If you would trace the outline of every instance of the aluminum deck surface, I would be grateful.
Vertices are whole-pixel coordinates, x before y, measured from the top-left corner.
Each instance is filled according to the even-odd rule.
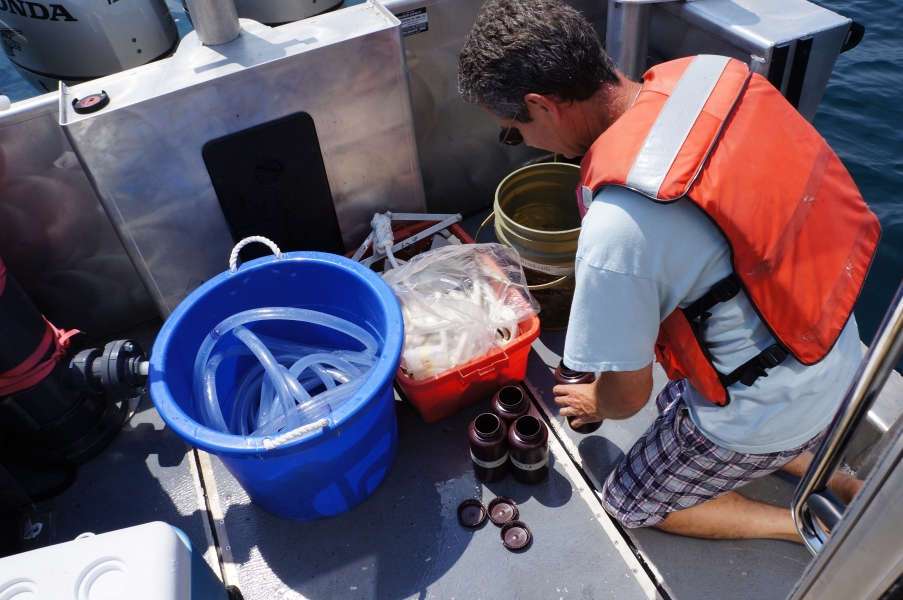
[[[371,497],[347,513],[320,521],[300,522],[278,518],[254,506],[217,458],[193,451],[165,426],[147,396],[109,448],[80,468],[76,483],[62,495],[37,506],[47,527],[38,539],[39,545],[69,541],[84,532],[102,533],[159,519],[181,528],[226,582],[239,584],[247,600],[345,598],[515,598],[529,600],[551,598],[646,598],[767,600],[785,598],[811,558],[802,545],[770,540],[712,541],[683,538],[651,529],[623,531],[602,510],[597,496],[603,480],[656,416],[652,402],[631,420],[606,422],[594,435],[582,436],[565,428],[552,399],[552,371],[562,352],[565,332],[542,332],[529,357],[527,387],[534,399],[533,411],[552,424],[550,478],[537,486],[520,485],[512,477],[486,486],[473,477],[465,429],[472,418],[489,408],[488,399],[436,424],[426,425],[407,402],[396,403],[399,426],[399,453],[391,472]],[[485,503],[498,494],[515,500],[535,539],[525,551],[510,552],[501,545],[498,528],[489,521],[475,531],[462,527],[456,520],[456,506],[466,498],[481,498]],[[795,483],[774,474],[740,489],[745,496],[788,507]],[[150,350],[159,322],[115,337],[134,339]],[[463,222],[472,236],[486,213]],[[658,391],[666,378],[656,365],[654,390]],[[489,227],[482,240],[494,238]]]
[[[276,517],[254,505],[218,460],[212,460],[216,489],[224,510],[224,522],[243,593],[247,600],[318,598],[446,598],[488,599],[509,598],[656,598],[654,587],[623,541],[616,543],[608,536],[615,531],[589,487],[554,440],[549,479],[535,486],[520,485],[510,475],[499,483],[483,484],[474,479],[466,431],[470,420],[490,408],[486,399],[452,417],[427,426],[406,402],[398,404],[399,454],[387,478],[371,497],[347,513],[318,521],[296,522]],[[524,551],[512,552],[502,546],[498,527],[488,521],[475,530],[460,526],[455,515],[458,504],[468,498],[481,499],[485,504],[499,494],[517,501],[521,519],[530,526],[534,540]]]
[[[784,599],[810,557],[802,545],[768,541],[718,542],[687,539],[652,530],[633,531],[627,539],[602,510],[591,481],[600,482],[655,417],[650,405],[629,421],[605,423],[595,435],[581,436],[561,427],[563,419],[551,413],[551,364],[557,364],[564,332],[545,332],[534,346],[529,363],[530,386],[546,417],[552,414],[553,430],[564,439],[553,437],[550,479],[535,487],[518,484],[512,477],[486,486],[474,478],[468,454],[466,424],[489,407],[487,399],[438,424],[426,425],[406,402],[398,402],[399,454],[389,476],[370,498],[344,515],[312,522],[295,522],[271,515],[253,505],[216,457],[209,457],[210,471],[204,472],[189,447],[165,426],[147,396],[111,446],[81,468],[75,484],[63,494],[38,506],[39,516],[54,515],[40,544],[66,542],[86,531],[101,533],[160,519],[182,529],[220,573],[200,483],[217,498],[223,544],[219,544],[227,579],[232,575],[248,600],[344,598],[593,598]],[[498,527],[488,522],[475,531],[457,523],[455,508],[465,498],[475,497],[487,502],[498,494],[515,500],[535,539],[525,551],[511,553],[500,544]],[[744,494],[785,505],[794,487],[776,477],[745,487]],[[150,349],[159,324],[126,334]],[[639,563],[630,544],[634,543],[646,564]],[[664,381],[657,372],[656,385]]]

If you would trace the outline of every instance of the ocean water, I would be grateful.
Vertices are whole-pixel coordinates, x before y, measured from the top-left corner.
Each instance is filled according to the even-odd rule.
[[[846,16],[865,26],[865,37],[857,47],[839,57],[813,124],[839,155],[857,183],[865,199],[879,217],[883,230],[877,255],[855,310],[863,342],[870,343],[903,276],[903,32],[903,7],[898,0],[818,0],[817,4]],[[36,96],[38,92],[20,78],[7,59],[0,58],[0,91],[14,101]],[[182,36],[192,29],[179,0],[166,0]],[[362,0],[349,0],[345,5],[358,3]]]
[[[858,46],[838,58],[822,102],[814,120],[814,125],[844,162],[868,204],[878,216],[882,226],[882,235],[877,254],[855,310],[862,340],[869,345],[903,277],[903,32],[903,7],[898,0],[819,0],[818,4],[852,19],[866,27],[865,37]]]

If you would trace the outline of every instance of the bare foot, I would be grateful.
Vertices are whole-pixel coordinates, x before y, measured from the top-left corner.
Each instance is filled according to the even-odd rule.
[[[829,482],[828,487],[844,504],[849,505],[849,504],[863,485],[863,481],[839,471],[836,471]],[[798,477],[802,477],[814,458],[813,453],[806,451],[781,469]]]
[[[860,489],[864,482],[849,475],[839,472],[835,472],[828,484],[829,489],[845,504],[849,505]]]

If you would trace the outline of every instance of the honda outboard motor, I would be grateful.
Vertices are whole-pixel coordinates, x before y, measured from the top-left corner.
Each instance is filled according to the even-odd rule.
[[[0,0],[0,43],[11,63],[28,82],[43,92],[57,91],[59,79],[69,84],[86,81],[143,65],[171,54],[177,46],[179,38],[175,22],[164,0],[48,0]]]

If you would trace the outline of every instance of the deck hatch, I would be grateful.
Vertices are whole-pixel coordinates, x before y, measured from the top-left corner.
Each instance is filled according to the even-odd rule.
[[[213,140],[204,145],[202,155],[220,205],[235,243],[251,235],[262,235],[272,240],[284,251],[310,250],[343,253],[344,245],[323,161],[315,125],[311,116],[303,111]],[[259,244],[242,249],[241,259],[247,260],[261,256],[269,251]]]

